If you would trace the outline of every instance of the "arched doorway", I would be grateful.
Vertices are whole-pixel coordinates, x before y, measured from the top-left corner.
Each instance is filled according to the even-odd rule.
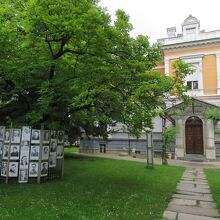
[[[201,119],[197,117],[191,117],[187,119],[185,126],[185,130],[186,146],[186,154],[203,154],[203,123]]]

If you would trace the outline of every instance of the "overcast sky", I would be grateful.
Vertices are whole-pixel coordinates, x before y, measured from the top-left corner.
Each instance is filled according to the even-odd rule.
[[[200,20],[200,24],[201,30],[211,31],[213,30],[220,29],[220,0],[211,0],[207,1],[203,0],[186,0],[182,1],[174,0],[100,0],[100,5],[106,7],[114,20],[114,14],[117,9],[123,9],[130,17],[130,21],[133,25],[134,29],[131,34],[135,36],[140,34],[149,36],[151,42],[155,42],[159,38],[166,37],[166,27],[177,27],[177,33],[181,33],[181,25],[186,17],[187,17],[191,14],[196,17]]]

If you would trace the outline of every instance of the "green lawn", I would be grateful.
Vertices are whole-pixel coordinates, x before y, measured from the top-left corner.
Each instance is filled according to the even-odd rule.
[[[205,173],[208,179],[209,185],[213,196],[215,201],[216,201],[218,207],[219,213],[220,211],[220,169],[205,169]]]
[[[152,220],[161,219],[162,214],[175,190],[176,185],[183,172],[184,168],[164,166],[157,166],[153,169],[146,169],[144,164],[142,163],[104,159],[78,158],[65,160],[65,177],[61,180],[57,180],[41,184],[12,184],[10,185],[0,184],[0,219],[25,220],[32,220],[53,220],[57,219],[80,220]]]
[[[79,147],[66,147],[65,146],[64,151],[65,154],[74,153],[79,153]]]

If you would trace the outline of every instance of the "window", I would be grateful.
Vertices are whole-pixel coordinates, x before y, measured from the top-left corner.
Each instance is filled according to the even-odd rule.
[[[198,89],[198,81],[187,81],[187,89],[190,90],[194,90]]]
[[[198,81],[193,81],[193,89],[198,89]]]
[[[189,34],[195,34],[196,32],[196,28],[194,27],[192,28],[186,28],[186,32],[187,36]]]
[[[100,146],[100,153],[106,153],[106,144],[99,144]]]
[[[190,90],[192,89],[192,81],[187,81],[187,89]]]

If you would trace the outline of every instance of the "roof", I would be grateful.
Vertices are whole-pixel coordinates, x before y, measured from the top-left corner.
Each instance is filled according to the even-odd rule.
[[[195,17],[190,14],[184,21],[182,25],[183,26],[193,24],[200,24],[200,21]]]
[[[184,102],[181,102],[171,107],[166,109],[165,111],[165,115],[166,117],[169,116],[169,117],[174,119],[177,113],[176,109],[177,110],[181,112],[178,112],[178,114],[179,116],[184,115],[189,115],[189,116],[193,114],[200,115],[206,114],[206,110],[210,109],[211,108],[220,108],[219,106],[211,104],[196,98],[192,97],[191,97],[189,102],[186,106]]]

